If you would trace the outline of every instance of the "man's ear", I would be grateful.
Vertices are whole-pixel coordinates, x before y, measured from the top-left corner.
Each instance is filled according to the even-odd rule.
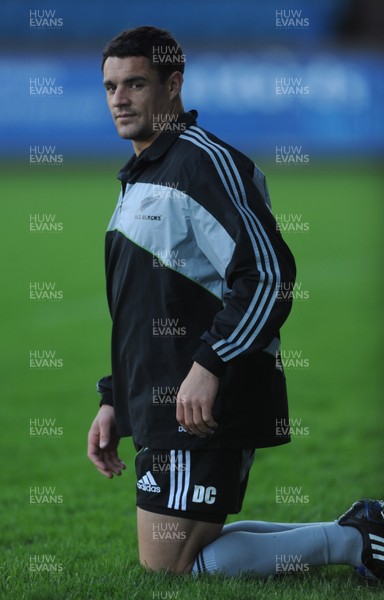
[[[168,87],[170,95],[170,99],[173,100],[177,95],[181,93],[181,91],[183,83],[183,75],[180,71],[176,71],[170,75],[168,82]]]

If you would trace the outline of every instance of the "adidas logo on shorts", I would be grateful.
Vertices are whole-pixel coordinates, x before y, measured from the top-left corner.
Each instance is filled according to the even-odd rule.
[[[160,493],[161,489],[157,484],[153,476],[150,471],[146,471],[148,472],[137,482],[137,488],[147,492]]]

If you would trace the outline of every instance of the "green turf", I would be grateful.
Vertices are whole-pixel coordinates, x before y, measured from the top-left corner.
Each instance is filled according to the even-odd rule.
[[[134,454],[130,439],[122,442],[122,454],[129,467],[121,479],[104,480],[86,459],[86,433],[97,410],[96,379],[109,372],[109,345],[110,325],[104,290],[103,235],[117,198],[116,164],[49,167],[3,167],[2,276],[3,366],[1,413],[3,454],[2,477],[3,512],[1,541],[3,548],[1,598],[46,600],[61,599],[76,600],[177,598],[183,599],[327,599],[378,598],[383,592],[360,583],[349,567],[312,568],[309,573],[266,582],[248,578],[233,581],[211,576],[195,581],[190,577],[170,577],[145,573],[138,565],[135,520],[135,484],[132,461]],[[308,435],[297,435],[289,446],[259,450],[241,515],[230,517],[286,521],[333,520],[355,500],[363,496],[383,496],[382,454],[382,411],[379,399],[381,300],[380,226],[383,215],[379,170],[365,163],[348,165],[266,168],[275,214],[299,214],[310,230],[284,234],[298,261],[298,281],[310,298],[296,301],[290,318],[283,330],[283,348],[301,353],[310,367],[287,369],[292,417]],[[64,364],[59,370],[32,371],[29,367],[30,349],[52,349]],[[51,213],[64,225],[62,233],[29,233],[29,213]],[[64,295],[63,300],[31,302],[29,298],[29,282],[54,282]],[[30,419],[54,418],[64,434],[58,437],[38,438],[29,436]],[[62,503],[38,506],[30,504],[30,486],[53,486]],[[276,502],[276,488],[301,488],[302,502],[287,504]],[[31,557],[52,557],[54,572],[32,572]]]

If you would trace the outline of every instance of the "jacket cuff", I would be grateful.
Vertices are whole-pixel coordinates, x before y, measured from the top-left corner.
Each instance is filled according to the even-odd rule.
[[[108,394],[103,394],[99,403],[99,407],[103,406],[104,405],[108,405],[112,407],[114,406],[112,396],[106,395]]]
[[[222,376],[226,369],[226,365],[207,342],[203,341],[200,345],[197,350],[193,356],[193,360],[211,372],[218,377]]]
[[[99,380],[96,385],[97,392],[100,394],[101,398],[99,406],[105,405],[109,405],[113,407],[113,399],[112,380],[112,376],[107,376],[109,377],[104,377]]]

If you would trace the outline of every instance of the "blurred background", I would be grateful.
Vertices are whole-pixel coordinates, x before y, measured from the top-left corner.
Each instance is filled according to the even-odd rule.
[[[4,1],[1,6],[0,34],[2,87],[0,121],[2,133],[0,151],[2,157],[28,158],[29,146],[54,144],[67,157],[120,156],[127,146],[117,138],[105,104],[100,69],[101,51],[108,40],[123,29],[150,23],[169,29],[180,43],[187,57],[184,96],[186,109],[198,108],[200,116],[200,124],[248,153],[275,160],[276,146],[299,145],[304,153],[313,156],[376,156],[383,150],[384,128],[382,109],[384,101],[382,52],[383,48],[384,6],[382,0],[325,0],[270,2],[247,0],[198,0],[187,2],[148,0],[144,3],[122,0],[85,2],[45,0],[34,3],[29,0]]]

